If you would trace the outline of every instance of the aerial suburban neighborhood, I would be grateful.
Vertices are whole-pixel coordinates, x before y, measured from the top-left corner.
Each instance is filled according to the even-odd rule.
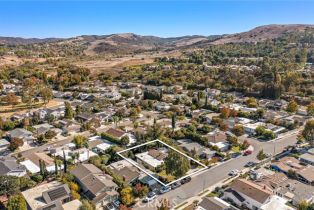
[[[87,35],[68,38],[32,39],[9,37],[0,37],[0,209],[15,210],[242,210],[314,210],[314,25],[296,24],[292,25],[266,25],[241,33],[206,36],[187,36],[164,38],[126,33],[106,35]]]

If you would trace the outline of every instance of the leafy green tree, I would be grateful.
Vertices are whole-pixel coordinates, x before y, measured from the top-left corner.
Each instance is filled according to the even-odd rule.
[[[302,130],[302,135],[305,139],[306,141],[310,142],[311,145],[314,145],[314,119],[307,121],[306,125],[305,126],[303,132]]]
[[[224,107],[220,109],[220,114],[221,112],[220,117],[224,119],[225,119],[229,118],[231,110],[227,107]]]
[[[18,191],[19,193],[19,187],[20,183],[19,182],[19,178],[17,177],[11,176],[7,176],[4,175],[0,176],[0,195],[12,195],[17,193]]]
[[[12,105],[13,108],[14,106],[14,105],[18,104],[18,97],[13,93],[8,93],[5,98],[4,98],[7,103],[7,104]]]
[[[65,102],[65,112],[64,117],[67,119],[73,119],[74,115],[74,112],[69,102]]]
[[[10,151],[14,151],[19,148],[19,147],[24,145],[24,141],[22,139],[16,138],[12,138],[14,139],[11,139],[9,147],[8,147]]]
[[[128,206],[134,203],[134,199],[133,192],[132,188],[128,186],[128,187],[123,188],[120,193],[120,195],[122,203]]]
[[[76,146],[76,148],[80,148],[89,146],[88,145],[88,142],[86,137],[81,135],[78,135],[74,137],[73,142]]]
[[[298,204],[298,210],[308,210],[309,204],[304,200],[302,201]]]
[[[120,141],[122,146],[124,146],[128,145],[130,141],[128,136],[126,135],[124,136],[120,139]]]
[[[252,97],[246,100],[246,105],[251,108],[256,108],[258,105],[257,100],[254,98]]]
[[[23,196],[21,195],[13,195],[15,196],[11,196],[8,201],[7,208],[9,210],[27,210],[27,207],[26,202]]]
[[[266,157],[266,155],[263,150],[260,150],[257,155],[257,159],[260,160],[260,161],[265,159]]]
[[[232,128],[232,132],[237,136],[241,136],[244,135],[245,132],[244,129],[243,125],[235,125],[233,129]]]
[[[298,105],[296,101],[293,100],[288,103],[286,111],[291,113],[295,113],[298,109]]]
[[[314,116],[314,102],[310,103],[307,107],[307,114],[310,116]]]
[[[172,116],[172,129],[175,130],[176,126],[176,117],[174,113]]]
[[[3,130],[8,131],[14,129],[16,125],[15,124],[15,123],[10,120],[6,120],[3,124]]]
[[[40,94],[43,99],[45,104],[49,103],[49,102],[53,97],[53,93],[51,89],[52,88],[46,87],[45,87],[40,90]]]
[[[90,202],[91,201],[86,200],[82,200],[82,204],[79,209],[80,210],[96,210],[96,209],[95,205]]]
[[[65,152],[63,149],[63,161],[64,171],[63,169],[65,175],[67,172],[67,162]]]
[[[191,167],[190,162],[188,159],[177,152],[172,150],[170,150],[167,157],[164,160],[166,171],[167,174],[170,174],[175,176],[176,177],[180,177],[184,175],[189,171]]]

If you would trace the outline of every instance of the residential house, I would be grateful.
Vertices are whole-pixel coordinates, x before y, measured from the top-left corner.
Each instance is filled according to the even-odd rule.
[[[120,139],[125,135],[127,134],[123,131],[119,129],[111,128],[109,128],[106,132],[106,134],[110,134],[109,135],[114,137],[118,139]]]
[[[237,210],[237,208],[232,206],[232,205],[221,199],[217,197],[205,197],[198,205],[195,210]]]
[[[239,104],[231,104],[230,103],[229,108],[237,111],[249,112],[253,112],[257,111],[257,108],[253,108],[247,107],[243,105]]]
[[[52,173],[53,171],[54,173],[55,169],[54,159],[49,156],[46,153],[42,152],[38,152],[40,153],[35,153],[29,154],[25,157],[24,158],[25,160],[21,162],[22,166],[23,164],[29,172],[34,174],[40,172],[40,161],[44,161],[43,162],[45,165],[47,171]]]
[[[81,123],[85,122],[88,122],[95,118],[96,117],[92,114],[84,113],[80,114],[79,114],[74,118],[79,122],[83,122]]]
[[[21,139],[26,143],[32,142],[35,138],[33,136],[32,132],[29,131],[22,128],[14,128],[16,129],[7,132],[7,135],[10,140],[14,139],[15,138]]]
[[[225,192],[223,197],[226,199],[231,199],[237,206],[242,207],[246,207],[252,210],[256,210],[261,209],[262,206],[270,201],[273,193],[266,187],[262,187],[256,184],[251,181],[244,179],[236,179],[231,185]]]
[[[171,107],[172,104],[169,104],[165,102],[157,102],[155,105],[156,110],[161,111],[168,111]]]
[[[65,106],[63,105],[59,105],[61,106],[49,107],[51,108],[46,108],[47,114],[50,115],[54,116],[55,119],[57,119],[64,116],[65,110]]]
[[[309,166],[297,171],[298,179],[303,182],[314,186],[314,166],[311,165]]]
[[[0,154],[5,151],[6,151],[9,145],[10,145],[9,141],[8,141],[5,139],[0,139]]]
[[[36,110],[33,112],[33,116],[37,116],[39,120],[43,121],[44,120],[45,120],[48,113],[46,109],[38,109],[40,110]]]
[[[60,127],[63,131],[65,133],[76,133],[80,132],[81,125],[70,120],[60,120],[55,122],[56,127]]]
[[[227,137],[226,133],[219,130],[215,130],[211,132],[204,136],[208,139],[209,144],[212,143],[226,142],[227,138]]]
[[[307,108],[304,106],[300,106],[297,111],[297,114],[305,116],[307,116]]]
[[[26,201],[29,210],[35,210],[68,210],[67,206],[71,205],[71,210],[78,210],[81,204],[78,200],[71,201],[71,192],[67,184],[63,184],[57,181],[46,183],[39,185],[35,187],[22,192],[22,194]]]
[[[137,180],[141,174],[137,168],[135,167],[129,162],[125,160],[121,160],[113,163],[109,165],[109,167],[113,172],[113,173],[123,177],[123,180],[127,183],[131,183]]]
[[[67,147],[56,148],[51,150],[51,155],[56,156],[57,156],[62,159],[65,157],[66,160],[73,160],[75,164],[76,163],[79,162],[83,162],[87,161],[90,157],[96,156],[97,154],[87,148],[82,148],[76,149],[76,147],[72,147],[72,145],[68,145]]]
[[[101,209],[104,206],[118,197],[118,192],[116,191],[118,186],[113,182],[111,177],[103,172],[95,166],[91,164],[81,164],[69,172],[73,175],[80,186],[83,193],[85,197],[91,201],[95,205],[97,209]]]
[[[286,174],[288,174],[289,169],[290,170],[293,171],[297,171],[302,169],[306,166],[300,164],[300,161],[293,157],[287,156],[279,160],[272,163],[271,164],[271,168],[276,170],[277,171],[282,172]]]
[[[137,162],[152,170],[154,170],[163,163],[165,158],[167,157],[167,153],[166,151],[161,149],[158,150],[154,149],[149,150],[149,151],[141,153],[135,155],[137,159]]]
[[[261,126],[265,126],[266,124],[262,122],[257,122],[255,123],[250,123],[243,125],[244,129],[247,134],[251,135],[255,134],[255,131],[257,127]]]
[[[33,132],[38,136],[40,135],[44,135],[47,132],[53,128],[55,127],[47,123],[43,123],[45,124],[41,124],[33,126],[34,130]]]
[[[206,87],[205,92],[208,96],[208,97],[213,98],[216,96],[220,95],[221,93],[221,91],[217,89],[213,89],[207,88]]]
[[[312,148],[311,150],[310,148],[307,152],[307,153],[300,155],[299,158],[300,161],[305,164],[309,164],[314,166],[314,149]]]
[[[183,140],[179,140],[176,142],[180,143],[180,147],[187,152],[191,154],[190,155],[199,157],[205,159],[210,159],[215,156],[216,152],[211,150],[210,149],[203,146],[196,142],[191,141],[193,140],[187,139],[181,139]]]
[[[213,123],[212,122],[212,119],[215,117],[217,117],[221,114],[218,113],[213,112],[206,114],[204,117],[205,121],[209,124]]]
[[[282,173],[274,173],[274,174],[263,176],[263,178],[254,183],[256,183],[262,187],[266,186],[268,190],[269,189],[275,194],[289,201],[292,205],[297,206],[300,202],[304,200],[310,203],[313,202],[314,196],[314,186],[309,185],[293,179],[289,179],[287,176]]]
[[[0,175],[5,175],[21,177],[26,175],[27,174],[26,169],[24,166],[17,163],[15,158],[8,156],[4,157],[1,157],[0,160]]]
[[[144,173],[143,172],[139,178],[140,183],[147,186],[151,191],[155,191],[160,188],[160,183],[155,180],[158,179],[158,175],[156,174],[151,175],[157,179],[152,178],[152,177],[147,175]]]

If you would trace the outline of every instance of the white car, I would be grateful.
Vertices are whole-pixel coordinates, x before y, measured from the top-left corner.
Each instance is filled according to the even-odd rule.
[[[239,174],[239,172],[236,168],[235,170],[230,171],[228,175],[231,176],[235,176]]]
[[[144,200],[144,202],[148,202],[146,203],[153,201],[157,196],[155,192],[149,192]]]

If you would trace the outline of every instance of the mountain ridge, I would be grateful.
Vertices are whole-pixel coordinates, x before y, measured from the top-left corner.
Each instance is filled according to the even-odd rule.
[[[291,33],[303,32],[307,30],[314,30],[314,25],[308,24],[272,24],[270,25],[259,26],[247,31],[233,34],[213,35],[208,36],[198,35],[194,35],[174,37],[169,37],[165,38],[151,35],[139,35],[132,33],[121,33],[105,35],[83,35],[70,38],[46,38],[42,39],[36,38],[4,37],[0,37],[0,44],[5,45],[17,45],[40,44],[56,44],[60,46],[67,44],[67,45],[83,47],[85,55],[92,55],[106,53],[112,53],[116,54],[125,53],[134,53],[148,51],[153,51],[192,48],[199,47],[205,47],[209,45],[217,45],[229,43],[254,43],[279,38]]]

